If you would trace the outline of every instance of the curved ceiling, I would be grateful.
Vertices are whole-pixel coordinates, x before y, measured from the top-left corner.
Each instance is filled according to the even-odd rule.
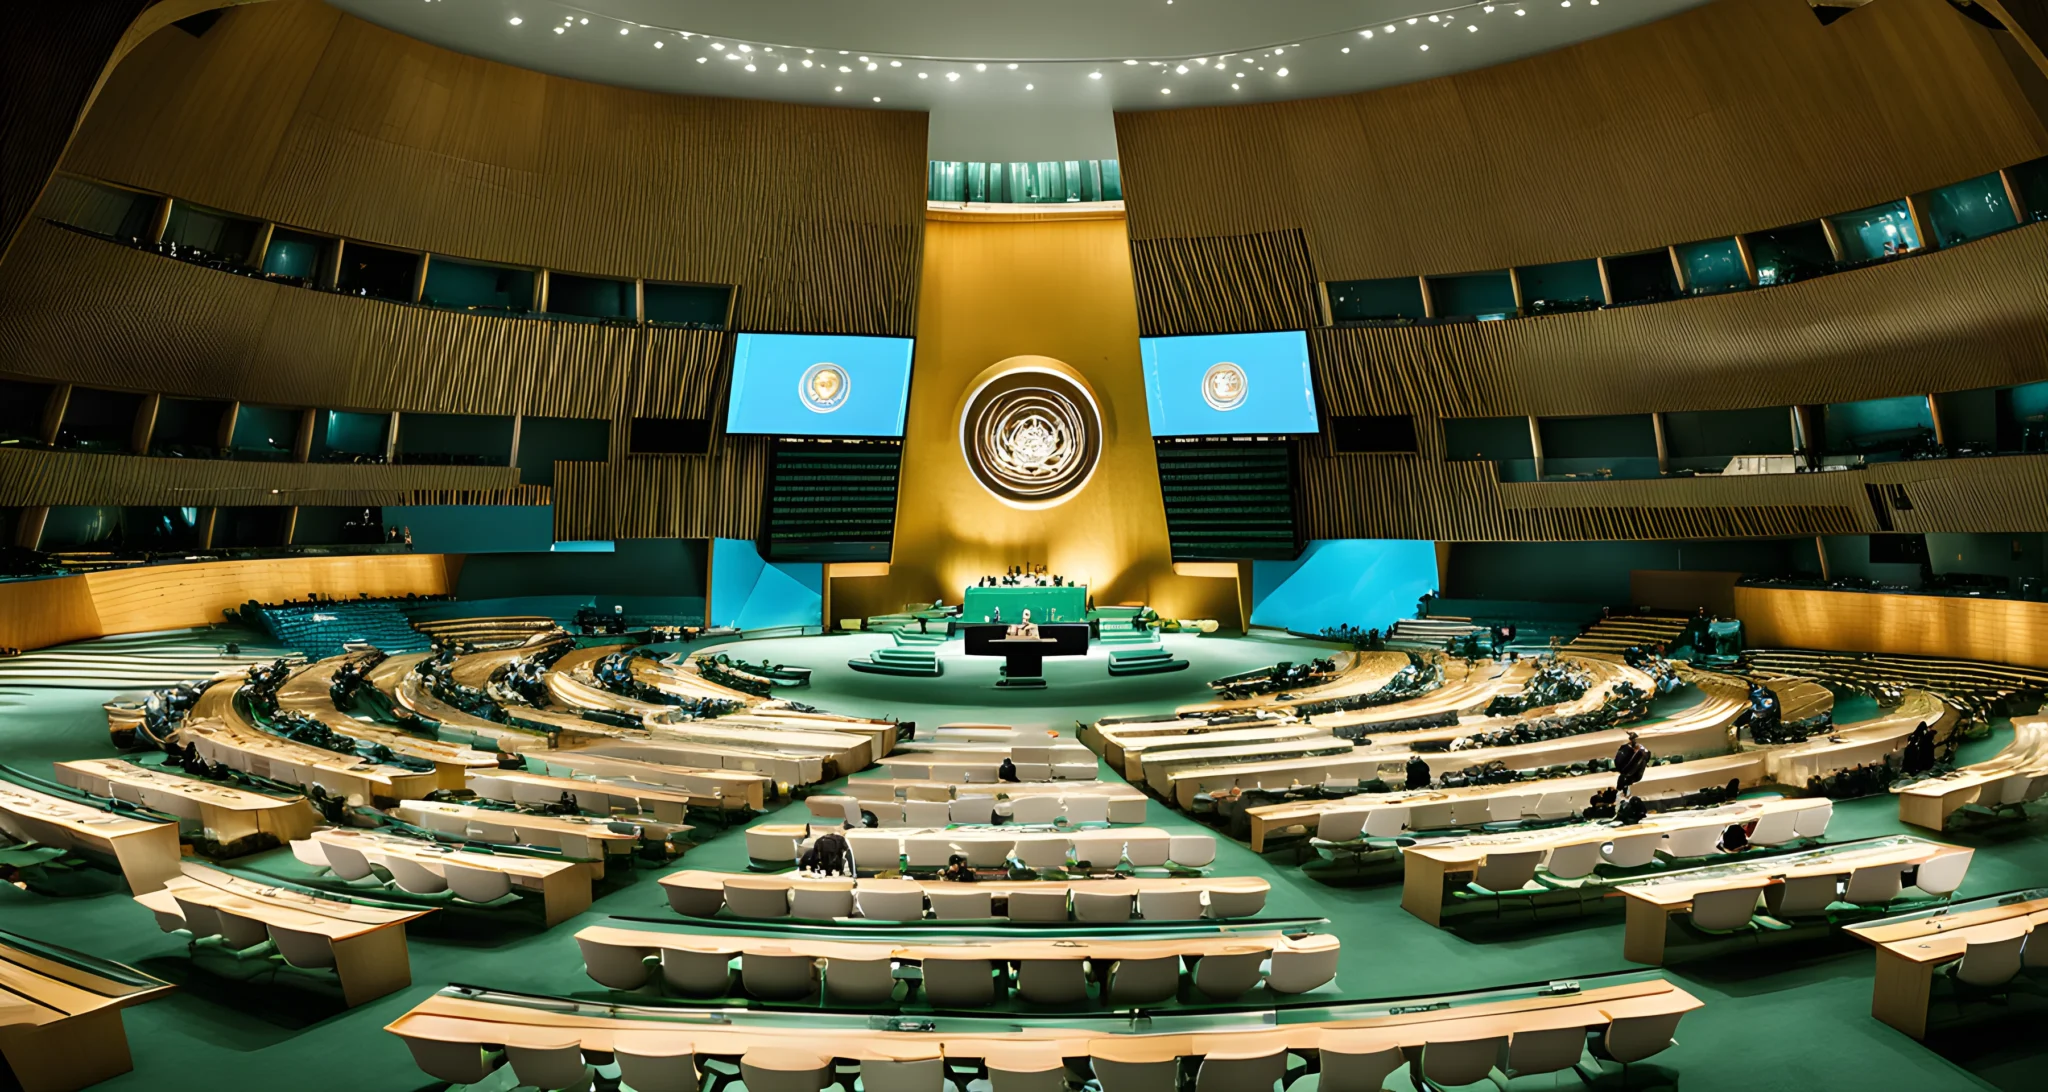
[[[1463,5],[1421,0],[749,0],[329,0],[334,6],[398,32],[457,51],[572,78],[668,92],[943,112],[971,109],[1128,110],[1309,97],[1382,87],[1500,63],[1669,16],[1706,0],[1491,0]]]

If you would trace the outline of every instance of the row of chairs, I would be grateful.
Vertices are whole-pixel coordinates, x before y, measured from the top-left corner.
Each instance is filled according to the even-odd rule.
[[[1613,1062],[1623,1069],[1671,1047],[1680,1014],[1617,1018],[1603,1025],[1547,1029],[1429,1042],[1414,1050],[1395,1047],[1354,1054],[1337,1050],[1212,1052],[1186,1066],[1181,1058],[1122,1061],[1107,1056],[1057,1061],[1034,1054],[957,1057],[903,1047],[897,1057],[842,1060],[781,1046],[753,1048],[736,1059],[691,1052],[686,1042],[671,1046],[652,1037],[620,1043],[613,1052],[587,1052],[573,1042],[550,1046],[509,1045],[502,1053],[481,1051],[468,1044],[406,1036],[416,1062],[429,1076],[461,1084],[479,1084],[496,1068],[509,1062],[516,1084],[544,1090],[587,1090],[596,1082],[622,1082],[634,1092],[720,1092],[738,1080],[750,1092],[820,1092],[833,1087],[864,1092],[943,1092],[947,1088],[989,1087],[992,1092],[1067,1092],[1088,1087],[1105,1092],[1262,1092],[1309,1087],[1305,1079],[1313,1072],[1318,1092],[1377,1092],[1394,1072],[1407,1066],[1415,1088],[1503,1088],[1511,1078],[1563,1073]],[[1183,1068],[1193,1068],[1192,1090],[1180,1081]]]
[[[1140,919],[1147,921],[1253,918],[1263,910],[1268,892],[1262,888],[1222,887],[1208,891],[1195,886],[1133,891],[1121,884],[1033,884],[1028,887],[971,884],[918,885],[901,881],[858,881],[851,890],[829,885],[801,885],[779,888],[727,883],[722,891],[665,885],[672,908],[690,917],[714,917],[722,907],[737,917],[755,919],[788,918],[825,920],[857,916],[878,921],[965,920],[995,919],[994,898],[998,886],[1006,893],[1006,919],[1015,922],[1066,922],[1071,920],[1107,924]]]
[[[996,762],[935,760],[927,761],[910,756],[892,756],[888,767],[894,777],[960,784],[1001,784],[1000,767]],[[1089,761],[1037,762],[1013,762],[1016,780],[1025,783],[1038,783],[1058,781],[1096,781],[1099,775],[1099,767],[1092,757]]]
[[[381,884],[388,883],[410,894],[429,895],[452,891],[458,900],[477,904],[490,904],[511,895],[512,881],[507,873],[481,868],[451,860],[438,862],[439,873],[408,857],[395,854],[385,856],[374,865],[360,848],[309,839],[289,843],[295,858],[311,867],[328,869],[336,878],[352,882],[368,880]]]
[[[1591,875],[1602,863],[1624,871],[1648,866],[1660,854],[1671,860],[1686,860],[1708,856],[1716,851],[1723,826],[1714,822],[1674,831],[1616,835],[1606,842],[1589,840],[1546,849],[1490,851],[1476,870],[1472,886],[1491,892],[1522,890],[1537,881],[1575,881]],[[1772,828],[1790,827],[1793,813],[1778,813],[1765,816],[1756,829],[1774,840],[1752,843],[1766,846],[1822,836],[1830,809],[1812,809],[1799,815],[1818,815],[1806,829],[1813,831],[1783,838],[1784,829],[1765,830],[1767,821],[1779,820]]]
[[[2048,971],[2048,936],[2033,938],[2034,929],[2027,919],[2020,919],[1998,928],[1983,928],[1969,935],[1963,954],[1957,962],[1947,965],[1947,973],[1958,982],[1981,989],[1994,990],[2009,984],[2023,971]]]
[[[978,1009],[1000,1004],[1012,995],[1035,1004],[1076,1004],[1090,999],[1089,979],[1099,979],[1098,1000],[1112,1006],[1158,1004],[1180,995],[1183,956],[1112,960],[1106,965],[1079,959],[1021,959],[1010,963],[985,958],[861,959],[834,955],[820,960],[801,953],[775,954],[741,950],[709,952],[677,948],[645,949],[596,943],[578,936],[588,975],[600,984],[618,990],[639,989],[656,977],[672,994],[701,999],[726,997],[734,988],[733,962],[738,962],[737,985],[754,999],[784,1002],[816,1002],[822,993],[828,1003],[855,1006],[892,1003],[900,983],[911,980],[901,969],[916,965],[926,1004],[939,1009]],[[1205,999],[1233,1001],[1263,982],[1279,994],[1304,994],[1333,980],[1340,951],[1335,946],[1321,950],[1185,956],[1189,982]],[[886,954],[888,945],[873,945]]]
[[[1825,916],[1838,903],[1863,908],[1882,908],[1900,897],[1905,885],[1903,872],[1895,863],[1855,868],[1846,874],[1792,876],[1760,892],[1752,886],[1700,891],[1692,897],[1690,919],[1694,928],[1711,933],[1735,932],[1750,929],[1760,908],[1779,921]],[[1972,855],[1960,853],[1932,859],[1916,869],[1912,885],[1926,894],[1940,899],[1953,895],[1963,882]]]
[[[1319,821],[1318,840],[1331,843],[1398,838],[1410,832],[1475,828],[1491,823],[1570,818],[1583,809],[1590,797],[1590,789],[1579,792],[1528,794],[1493,794],[1417,804],[1335,809],[1324,812]],[[1752,844],[1769,846],[1822,837],[1832,817],[1832,804],[1809,809],[1766,813],[1749,839]],[[1698,831],[1673,832],[1671,847],[1651,843],[1635,864],[1615,864],[1619,867],[1639,867],[1661,848],[1671,857],[1701,856],[1710,851],[1721,830],[1719,825],[1703,823]],[[1687,853],[1698,842],[1707,848]]]
[[[1036,871],[1064,871],[1085,868],[1096,871],[1168,867],[1184,870],[1200,870],[1215,862],[1215,838],[1207,834],[1172,835],[1156,830],[1082,830],[1060,837],[1038,837],[1003,826],[932,831],[849,830],[843,832],[859,870],[870,873],[898,870],[916,872],[943,869],[954,855],[963,856],[974,868],[993,869],[1019,866]],[[791,839],[790,861],[799,861],[815,834],[831,830],[828,826],[803,839]],[[760,859],[784,859],[780,854]]]
[[[952,825],[989,825],[996,822],[998,803],[993,795],[964,795],[948,800],[870,801],[848,796],[812,796],[805,801],[810,814],[820,819],[842,820],[858,826],[864,823],[863,811],[876,817],[878,827],[940,828]],[[1010,801],[1009,822],[1021,825],[1048,825],[1063,818],[1071,825],[1110,823],[1110,797],[1099,794],[1022,796]]]

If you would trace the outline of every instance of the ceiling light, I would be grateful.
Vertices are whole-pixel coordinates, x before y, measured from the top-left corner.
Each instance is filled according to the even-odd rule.
[[[1175,70],[1177,74],[1186,74],[1189,70],[1187,66],[1183,64],[1184,65],[1178,65]]]
[[[1240,85],[1234,82],[1231,86],[1233,90],[1240,90]]]
[[[1488,4],[1483,7],[1483,11],[1486,13],[1491,13],[1495,10],[1494,5]]]
[[[875,71],[878,69],[879,65],[873,62],[868,62],[865,67],[867,71]]]
[[[803,67],[807,69],[813,67],[813,62],[808,59],[806,59],[801,62]]]
[[[839,92],[843,92],[843,86],[835,86],[834,89],[835,93]]]
[[[1277,72],[1276,75],[1280,77],[1285,77],[1289,74],[1289,70],[1285,67],[1281,67]]]
[[[1361,31],[1362,36],[1369,40],[1374,37],[1373,31],[1369,30]]]
[[[523,22],[523,18],[516,16],[510,18],[509,23],[514,26],[520,26]]]
[[[916,76],[920,79],[927,79],[929,76],[929,74],[925,72],[919,72]]]
[[[553,31],[557,34],[561,34],[565,32],[563,27],[555,27]]]
[[[1285,50],[1283,46],[1283,48],[1277,48],[1272,52],[1276,55],[1284,54]]]
[[[587,17],[579,20],[580,25],[587,25],[589,21]]]
[[[778,72],[786,73],[788,70],[788,66],[786,62],[778,65]]]
[[[654,42],[654,48],[658,49],[663,48],[663,42],[658,40]]]
[[[843,65],[838,66],[838,71],[842,73],[849,73],[852,71],[850,67]]]
[[[1436,15],[1432,15],[1428,17],[1430,23],[1435,23],[1439,22],[1439,16]]]
[[[711,43],[711,49],[719,51],[723,51],[725,47],[722,43],[715,42]]]
[[[1429,47],[1426,43],[1420,46],[1420,51],[1428,51]]]
[[[864,55],[857,58],[863,63],[867,63],[870,59]]]
[[[986,63],[977,63],[975,67],[977,72],[985,72],[987,68]]]
[[[1384,30],[1388,33],[1393,33],[1397,28],[1393,25],[1390,24],[1385,26]]]
[[[947,79],[950,81],[957,81],[960,77],[958,72],[949,72],[945,74]]]
[[[1027,83],[1025,86],[1025,90],[1028,91],[1034,90],[1035,85],[1031,83]]]
[[[1240,79],[1244,78],[1244,73],[1240,72],[1232,74],[1234,78]]]
[[[1347,54],[1351,51],[1349,46],[1341,48],[1340,52]]]
[[[622,36],[629,34],[629,28],[621,26],[619,32]]]
[[[744,70],[748,72],[753,72],[757,70],[756,65],[749,63],[744,66]]]
[[[1018,64],[1013,62],[1008,64],[1007,67],[1010,70],[1017,70],[1019,66]]]
[[[1100,80],[1103,74],[1099,71],[1094,71],[1089,74],[1089,78],[1095,80]]]
[[[704,56],[700,56],[695,59],[697,63],[705,63],[708,58]]]
[[[1514,13],[1518,16],[1523,16],[1527,13],[1522,9],[1518,8]]]
[[[882,100],[880,96],[874,96],[873,101],[877,103],[881,102]]]
[[[892,60],[889,65],[893,68],[898,68],[902,67],[902,62],[899,60]]]
[[[1414,17],[1411,17],[1406,20],[1407,25],[1415,25],[1418,21],[1418,19]]]
[[[744,53],[753,51],[750,45],[742,43],[737,47],[740,52]]]
[[[1129,66],[1136,66],[1139,62],[1134,59],[1127,59],[1122,62]]]
[[[1570,0],[1562,0],[1560,6],[1564,8],[1569,8],[1571,4]]]
[[[1468,24],[1466,28],[1469,32],[1476,32],[1477,28],[1476,25],[1472,25]]]
[[[1170,88],[1161,88],[1159,92],[1163,95],[1170,95],[1171,91]]]

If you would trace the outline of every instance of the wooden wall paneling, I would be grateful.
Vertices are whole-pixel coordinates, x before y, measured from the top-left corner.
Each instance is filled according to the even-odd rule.
[[[477,504],[548,504],[548,487],[519,485],[517,470],[503,467],[419,466],[358,466],[348,464],[186,459],[81,453],[0,447],[0,506],[71,505],[115,505],[166,507],[295,505],[379,506],[451,502],[431,498],[462,496]]]
[[[0,646],[27,649],[103,636],[107,632],[102,627],[89,590],[82,577],[0,581]]]
[[[2048,137],[1989,32],[1939,0],[1886,0],[1822,28],[1804,0],[1722,0],[1665,19],[1517,62],[1334,99],[1117,115],[1118,139],[1134,240],[1195,239],[1303,229],[1319,275],[1326,280],[1455,273],[1638,251],[1806,220],[1937,187],[2048,153]]]
[[[908,335],[912,326],[923,220],[926,130],[925,114],[666,95],[567,80],[445,51],[339,14],[314,0],[276,0],[229,13],[204,40],[151,39],[117,70],[69,160],[75,170],[306,229],[437,254],[611,277],[735,285],[744,329]]]
[[[1745,643],[1752,647],[1823,649],[1989,661],[2036,667],[2048,666],[2048,604],[2014,600],[1749,587],[1733,588],[1735,613],[1745,626]]]
[[[1133,241],[1130,248],[1137,278],[1141,332],[1148,336],[1202,333],[1302,329],[1319,325],[1318,284],[1302,232],[1297,230],[1237,236]]]
[[[378,554],[353,556],[301,557],[133,567],[61,579],[84,583],[103,634],[131,633],[220,623],[223,611],[254,599],[268,603],[315,593],[350,599],[361,593],[374,597],[447,594],[451,588],[442,554]]]
[[[710,456],[634,456],[607,462],[556,462],[553,492],[554,531],[557,541],[600,539],[674,537],[702,538],[715,537],[753,538],[758,528],[769,460],[766,437],[714,437]]]

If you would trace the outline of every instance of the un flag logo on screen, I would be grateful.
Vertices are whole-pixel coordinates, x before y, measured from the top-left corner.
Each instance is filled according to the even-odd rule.
[[[850,393],[850,379],[846,371],[834,363],[820,362],[807,369],[799,380],[798,397],[808,409],[820,413],[829,413],[843,407]]]
[[[1240,366],[1231,362],[1220,362],[1211,366],[1204,375],[1202,381],[1202,395],[1208,406],[1219,411],[1232,411],[1243,405],[1248,393],[1248,377]]]

